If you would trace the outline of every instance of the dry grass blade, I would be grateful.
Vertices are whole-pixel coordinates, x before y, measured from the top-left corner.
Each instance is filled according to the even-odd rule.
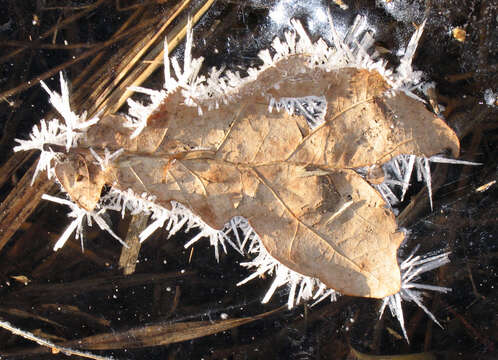
[[[30,185],[35,171],[35,163],[24,175],[7,197],[0,205],[0,251],[9,240],[35,209],[37,207],[42,195],[54,187],[55,184],[44,177],[39,177],[33,184],[33,186]]]
[[[34,151],[27,153],[15,153],[4,163],[0,169],[0,187],[4,186],[7,181],[11,178],[20,167],[34,155]]]
[[[62,328],[63,326],[64,325],[58,323],[43,316],[40,316],[34,313],[14,308],[6,308],[0,307],[0,312],[13,316],[20,318],[28,319],[37,320]]]
[[[84,349],[93,350],[126,349],[159,346],[195,339],[235,328],[272,315],[284,309],[284,307],[278,308],[255,316],[216,321],[203,321],[166,324],[150,325],[121,332],[113,332],[89,337],[72,341],[64,344],[66,346],[77,346]]]

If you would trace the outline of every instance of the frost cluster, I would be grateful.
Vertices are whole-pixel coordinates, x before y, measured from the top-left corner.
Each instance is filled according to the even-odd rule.
[[[60,237],[54,246],[54,252],[61,248],[62,248],[71,235],[75,232],[75,238],[81,241],[82,250],[84,250],[84,238],[83,225],[86,219],[88,226],[92,226],[92,220],[103,230],[107,232],[121,243],[123,246],[128,247],[128,245],[122,241],[120,237],[114,233],[110,227],[101,215],[105,213],[106,209],[102,208],[97,211],[89,211],[82,208],[72,201],[45,194],[41,198],[49,201],[63,205],[66,205],[70,207],[71,211],[67,216],[74,219]]]
[[[422,284],[416,282],[422,274],[440,267],[450,262],[448,252],[443,253],[431,256],[415,256],[416,248],[408,258],[401,262],[400,267],[402,279],[402,284],[400,292],[383,299],[382,305],[380,311],[380,318],[383,314],[386,306],[388,306],[393,316],[397,318],[399,322],[406,340],[409,340],[405,329],[402,305],[402,300],[414,302],[437,324],[442,327],[435,317],[422,302],[423,292],[425,290],[435,291],[445,293],[451,291],[450,288],[432,285]]]
[[[272,49],[261,50],[258,56],[263,63],[260,67],[247,69],[247,76],[243,77],[237,72],[227,71],[223,68],[211,68],[207,76],[199,75],[203,58],[192,58],[193,34],[190,21],[186,42],[183,69],[175,57],[169,58],[167,40],[164,49],[164,89],[156,90],[136,86],[131,89],[150,96],[150,103],[145,105],[133,100],[128,101],[129,109],[127,126],[134,130],[132,138],[138,136],[147,125],[147,119],[171,92],[180,91],[184,98],[184,103],[189,106],[197,107],[199,116],[203,115],[203,108],[211,109],[219,108],[220,104],[236,102],[253,90],[251,86],[261,72],[278,65],[279,60],[294,55],[306,55],[307,61],[303,65],[302,71],[317,69],[330,71],[346,67],[365,69],[379,72],[392,87],[392,91],[403,91],[409,96],[421,100],[413,91],[418,89],[423,85],[421,81],[422,73],[412,69],[412,61],[425,24],[420,25],[414,33],[405,50],[397,69],[388,69],[385,62],[373,48],[374,40],[370,33],[365,31],[368,27],[365,17],[358,16],[344,35],[339,33],[329,12],[327,17],[330,28],[329,46],[323,38],[313,43],[299,20],[290,20],[293,31],[289,31],[284,34],[284,40],[276,37],[272,43]],[[259,89],[262,95],[268,97],[270,109],[274,106],[287,107],[305,112],[311,110],[306,105],[311,104],[308,100],[274,99],[265,92],[270,89]],[[324,105],[310,108],[319,112]],[[174,75],[170,71],[173,67]]]
[[[416,169],[416,178],[418,182],[424,182],[427,189],[431,210],[433,210],[432,189],[432,181],[430,163],[443,163],[465,165],[482,165],[479,163],[461,160],[452,159],[437,155],[428,158],[424,157],[420,157],[413,155],[399,155],[383,165],[383,169],[385,176],[384,181],[380,184],[373,185],[379,192],[390,207],[398,205],[403,201],[411,181],[413,170]],[[365,169],[358,169],[359,173],[365,173]],[[399,189],[401,190],[400,195],[396,195]]]
[[[497,107],[498,101],[498,92],[493,92],[493,90],[489,88],[485,90],[484,95],[484,100],[486,104],[487,105],[493,107]]]
[[[327,107],[327,103],[324,96],[305,96],[307,97],[295,98],[286,98],[286,97],[277,99],[271,98],[269,104],[268,111],[271,113],[274,107],[278,111],[284,109],[291,115],[295,114],[304,116],[311,129],[314,129],[321,125],[325,122],[325,118]]]
[[[49,95],[49,101],[65,121],[63,123],[57,119],[49,121],[41,120],[39,125],[34,126],[28,140],[14,139],[20,144],[14,148],[14,151],[40,150],[40,157],[32,181],[32,185],[37,175],[40,171],[45,170],[49,179],[53,176],[52,160],[56,160],[58,151],[52,149],[57,148],[64,147],[66,152],[77,145],[79,139],[85,135],[86,129],[100,121],[98,115],[88,120],[85,112],[79,116],[71,110],[68,83],[60,72],[60,77],[61,95],[49,89],[45,83],[41,80],[41,85]]]
[[[161,228],[165,229],[169,234],[168,238],[182,230],[186,232],[195,229],[199,229],[198,234],[191,239],[184,247],[188,247],[202,238],[206,238],[210,239],[210,244],[214,247],[216,260],[219,260],[219,248],[221,247],[225,253],[227,252],[225,243],[227,243],[235,249],[239,249],[227,235],[228,231],[224,229],[220,230],[214,229],[208,225],[186,207],[178,202],[171,201],[171,211],[155,203],[155,197],[146,193],[139,195],[135,194],[132,190],[122,191],[113,188],[100,200],[100,207],[109,210],[120,211],[123,217],[126,210],[130,211],[132,215],[139,214],[150,215],[151,222],[142,232],[139,236],[140,241],[143,242],[157,230]]]

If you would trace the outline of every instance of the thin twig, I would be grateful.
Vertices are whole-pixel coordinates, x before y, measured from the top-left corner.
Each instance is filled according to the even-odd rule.
[[[8,322],[0,320],[0,327],[14,334],[37,343],[39,345],[51,348],[52,353],[62,353],[69,356],[74,355],[80,356],[86,358],[98,360],[106,360],[115,359],[112,357],[102,356],[90,353],[56,345],[55,343],[39,337],[29,332],[20,329],[13,326]]]

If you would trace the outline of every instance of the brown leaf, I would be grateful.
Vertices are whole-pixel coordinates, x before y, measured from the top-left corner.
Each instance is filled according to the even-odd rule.
[[[90,167],[65,165],[60,172],[89,177],[91,184],[101,186],[102,178],[117,189],[148,193],[156,196],[159,204],[169,209],[172,200],[183,204],[210,226],[219,230],[233,216],[243,216],[248,220],[270,254],[289,268],[302,274],[318,278],[329,287],[344,294],[380,298],[399,292],[400,274],[396,254],[404,235],[398,231],[394,216],[376,190],[352,169],[365,166],[380,165],[401,154],[411,154],[428,157],[447,149],[458,155],[459,143],[455,133],[440,119],[426,109],[423,103],[399,91],[390,90],[389,84],[378,72],[351,68],[345,68],[327,72],[318,68],[307,72],[296,72],[306,55],[297,55],[283,59],[260,73],[257,79],[239,88],[239,100],[198,115],[196,107],[186,106],[180,89],[170,93],[156,111],[149,117],[146,131],[133,140],[129,139],[130,130],[125,127],[123,117],[108,118],[88,132],[85,145],[97,148],[126,149],[124,153],[105,174],[92,174]],[[268,96],[278,99],[289,97],[324,96],[327,105],[323,124],[313,129],[307,128],[305,116],[268,110]],[[72,197],[79,201],[89,185],[78,190],[74,181],[69,183]],[[92,199],[82,204],[88,206],[96,199]]]
[[[85,157],[84,152],[75,152],[65,155],[64,161],[59,162],[55,167],[55,171],[56,177],[73,200],[81,207],[90,211],[94,209],[100,198],[101,190],[105,183],[103,175],[93,163],[91,158],[86,150],[87,155]]]

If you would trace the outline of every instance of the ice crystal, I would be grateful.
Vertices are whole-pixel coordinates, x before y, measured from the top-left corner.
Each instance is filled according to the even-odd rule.
[[[32,132],[29,136],[29,140],[14,139],[20,144],[12,149],[15,151],[40,150],[40,156],[30,185],[32,185],[39,172],[45,170],[49,179],[53,176],[52,160],[56,159],[57,153],[53,151],[50,145],[59,145],[61,146],[65,144],[65,136],[61,129],[61,123],[56,119],[47,122],[42,119],[38,128],[38,125],[33,126]]]
[[[133,138],[137,137],[147,125],[147,120],[152,113],[156,110],[169,93],[179,88],[183,89],[182,92],[185,98],[185,104],[198,107],[201,114],[202,112],[200,106],[193,101],[195,90],[201,82],[205,81],[204,76],[197,76],[202,65],[203,58],[192,59],[191,53],[193,44],[193,39],[192,20],[189,18],[187,30],[183,69],[182,70],[176,58],[169,59],[168,45],[167,38],[164,42],[164,54],[163,58],[164,64],[164,81],[163,90],[155,90],[142,87],[131,87],[128,89],[148,95],[150,98],[150,103],[146,105],[131,99],[127,100],[129,107],[125,126],[134,130],[130,137]],[[172,65],[176,78],[171,77],[170,66]]]
[[[193,41],[193,33],[190,24],[187,33],[183,69],[176,58],[170,58],[167,49],[167,41],[165,42],[164,61],[164,90],[153,90],[140,87],[134,87],[130,89],[149,95],[151,103],[147,106],[133,100],[129,100],[128,127],[135,129],[131,137],[137,137],[147,124],[147,119],[167,95],[180,88],[186,105],[197,107],[200,116],[203,112],[201,107],[218,108],[220,103],[227,103],[236,101],[247,93],[253,91],[251,84],[262,70],[275,66],[280,59],[293,55],[306,54],[308,60],[303,65],[301,71],[312,70],[317,68],[329,71],[345,67],[355,67],[379,72],[395,90],[400,90],[420,100],[412,91],[419,85],[421,73],[412,70],[411,65],[414,54],[423,29],[423,24],[418,28],[409,43],[396,73],[386,67],[386,61],[378,58],[378,53],[373,50],[374,38],[365,30],[367,26],[365,17],[358,16],[343,37],[337,30],[329,13],[328,17],[331,29],[330,46],[322,38],[313,43],[300,22],[294,19],[290,21],[293,31],[289,31],[284,34],[285,42],[276,37],[272,43],[272,50],[262,50],[258,55],[263,64],[259,67],[247,69],[248,76],[242,78],[238,72],[226,71],[222,68],[212,68],[206,77],[198,75],[204,58],[193,59],[191,52]],[[288,105],[311,105],[308,101],[304,103],[299,99],[284,99]],[[302,107],[303,114],[310,110],[307,106]],[[316,108],[320,114],[323,104]],[[174,71],[175,77],[171,75],[170,66]],[[282,99],[272,99],[275,104]],[[262,88],[263,96],[266,90]],[[272,97],[268,96],[271,103]]]
[[[315,129],[316,128],[325,122],[325,116],[327,107],[327,103],[324,96],[308,96],[300,98],[281,98],[277,99],[271,98],[268,109],[271,114],[274,107],[279,111],[284,108],[289,114],[301,115],[305,117],[307,122],[311,129]]]
[[[394,87],[403,91],[408,95],[416,99],[423,101],[411,91],[415,90],[421,85],[422,71],[413,71],[412,63],[416,50],[424,29],[426,21],[425,21],[420,25],[418,26],[405,49],[403,57],[400,60],[400,64],[396,70],[396,74],[394,83]]]
[[[92,125],[96,124],[99,120],[98,115],[86,121],[86,113],[78,115],[71,110],[68,83],[60,72],[60,78],[61,94],[51,91],[45,83],[41,80],[41,85],[50,97],[49,101],[64,119],[65,123],[61,128],[65,132],[66,148],[68,152],[70,148],[76,146],[78,138],[82,136],[85,130]]]
[[[128,247],[126,243],[123,242],[119,236],[114,233],[107,223],[101,216],[105,212],[105,208],[96,212],[94,211],[88,211],[80,207],[74,202],[64,199],[45,194],[42,195],[42,199],[57,203],[62,205],[66,205],[70,207],[71,211],[67,216],[74,219],[71,223],[65,230],[54,246],[54,251],[59,249],[64,246],[64,245],[71,235],[72,233],[76,231],[76,239],[80,239],[82,248],[83,251],[84,245],[83,240],[84,236],[83,231],[83,225],[86,218],[87,222],[87,226],[92,226],[92,220],[103,230],[107,232],[121,243],[123,246]]]
[[[303,275],[294,271],[287,267],[271,256],[262,243],[258,236],[252,229],[245,219],[237,218],[238,223],[237,227],[241,230],[245,237],[244,245],[247,244],[247,254],[255,257],[251,261],[241,263],[240,265],[247,268],[254,268],[254,272],[236,285],[240,286],[264,274],[272,275],[274,279],[270,287],[263,298],[261,303],[267,303],[271,298],[278,287],[287,286],[289,290],[287,306],[291,309],[302,301],[313,299],[323,300],[330,295],[332,302],[338,293],[331,289],[327,289],[325,285],[318,279]],[[233,233],[237,234],[235,228]],[[244,251],[243,246],[240,250]]]
[[[498,92],[493,92],[493,90],[489,88],[485,90],[484,95],[484,100],[487,105],[492,107],[496,107],[498,103],[498,99],[497,101],[498,96]]]
[[[280,26],[286,23],[291,17],[288,13],[288,9],[286,5],[286,1],[278,1],[269,12],[269,17],[276,25]]]
[[[14,139],[20,144],[14,148],[14,151],[40,150],[41,154],[31,184],[33,184],[34,180],[40,171],[45,170],[49,179],[53,176],[52,160],[56,158],[57,154],[52,148],[56,146],[65,146],[66,152],[77,145],[78,139],[84,136],[86,129],[99,121],[98,115],[86,121],[86,113],[78,115],[72,111],[70,105],[68,83],[60,72],[60,79],[61,95],[49,89],[47,85],[41,80],[41,84],[44,89],[49,95],[49,101],[64,119],[64,124],[56,119],[49,121],[41,120],[39,127],[34,125],[28,140]]]
[[[438,155],[427,158],[423,157],[418,157],[414,155],[399,155],[383,165],[385,180],[380,184],[374,186],[381,194],[390,206],[397,205],[404,200],[408,188],[409,188],[413,170],[416,169],[417,181],[425,183],[428,193],[431,210],[433,209],[432,188],[432,179],[430,163],[443,163],[463,165],[482,165],[479,163],[448,158]],[[398,198],[395,193],[400,186],[401,188],[401,194]],[[364,173],[365,169],[358,169],[360,173]]]
[[[414,302],[437,324],[442,327],[435,317],[422,302],[423,290],[427,290],[446,293],[452,290],[450,288],[432,285],[421,284],[417,282],[422,274],[440,267],[450,262],[449,257],[449,252],[431,256],[415,256],[418,246],[408,258],[401,262],[400,266],[402,277],[401,291],[391,296],[384,298],[380,311],[381,318],[387,305],[390,309],[392,314],[399,322],[406,340],[409,341],[405,327],[402,306],[402,300],[410,302]]]
[[[143,230],[139,236],[141,243],[149,237],[158,229],[163,228],[168,232],[168,238],[175,234],[182,229],[186,232],[192,229],[199,229],[199,233],[192,238],[185,246],[186,248],[192,245],[202,238],[208,238],[215,251],[215,257],[219,262],[219,248],[221,247],[226,254],[226,243],[239,252],[239,248],[227,235],[229,227],[227,225],[226,229],[218,230],[214,229],[208,225],[200,218],[183,205],[174,201],[171,202],[171,211],[155,203],[155,197],[144,193],[140,195],[135,194],[131,189],[124,191],[120,191],[116,189],[111,189],[101,200],[99,205],[102,209],[107,210],[121,211],[123,217],[126,210],[129,210],[133,215],[141,213],[145,215],[150,215],[152,222]]]
[[[130,211],[131,215],[135,215],[140,214],[149,215],[154,212],[161,211],[163,208],[158,205],[154,202],[157,197],[143,193],[137,196],[130,188],[126,191],[121,191],[114,188],[111,188],[109,192],[100,199],[99,206],[108,210],[120,211],[123,219],[127,209]]]
[[[220,230],[214,229],[208,225],[200,218],[182,205],[178,203],[175,203],[177,209],[179,209],[181,214],[185,214],[183,216],[188,219],[187,231],[192,228],[199,228],[199,233],[187,242],[184,246],[187,248],[198,241],[203,238],[208,238],[210,242],[210,245],[214,247],[216,260],[219,261],[219,250],[220,244],[226,254],[227,252],[225,243],[227,243],[234,249],[240,252],[238,248],[227,235],[228,231],[224,229]],[[224,227],[228,229],[228,226]]]
[[[124,149],[120,149],[116,151],[111,154],[109,150],[106,147],[104,150],[104,158],[100,157],[94,150],[94,149],[90,147],[90,151],[96,160],[96,164],[99,165],[102,171],[105,171],[111,162],[118,157],[123,153]]]

